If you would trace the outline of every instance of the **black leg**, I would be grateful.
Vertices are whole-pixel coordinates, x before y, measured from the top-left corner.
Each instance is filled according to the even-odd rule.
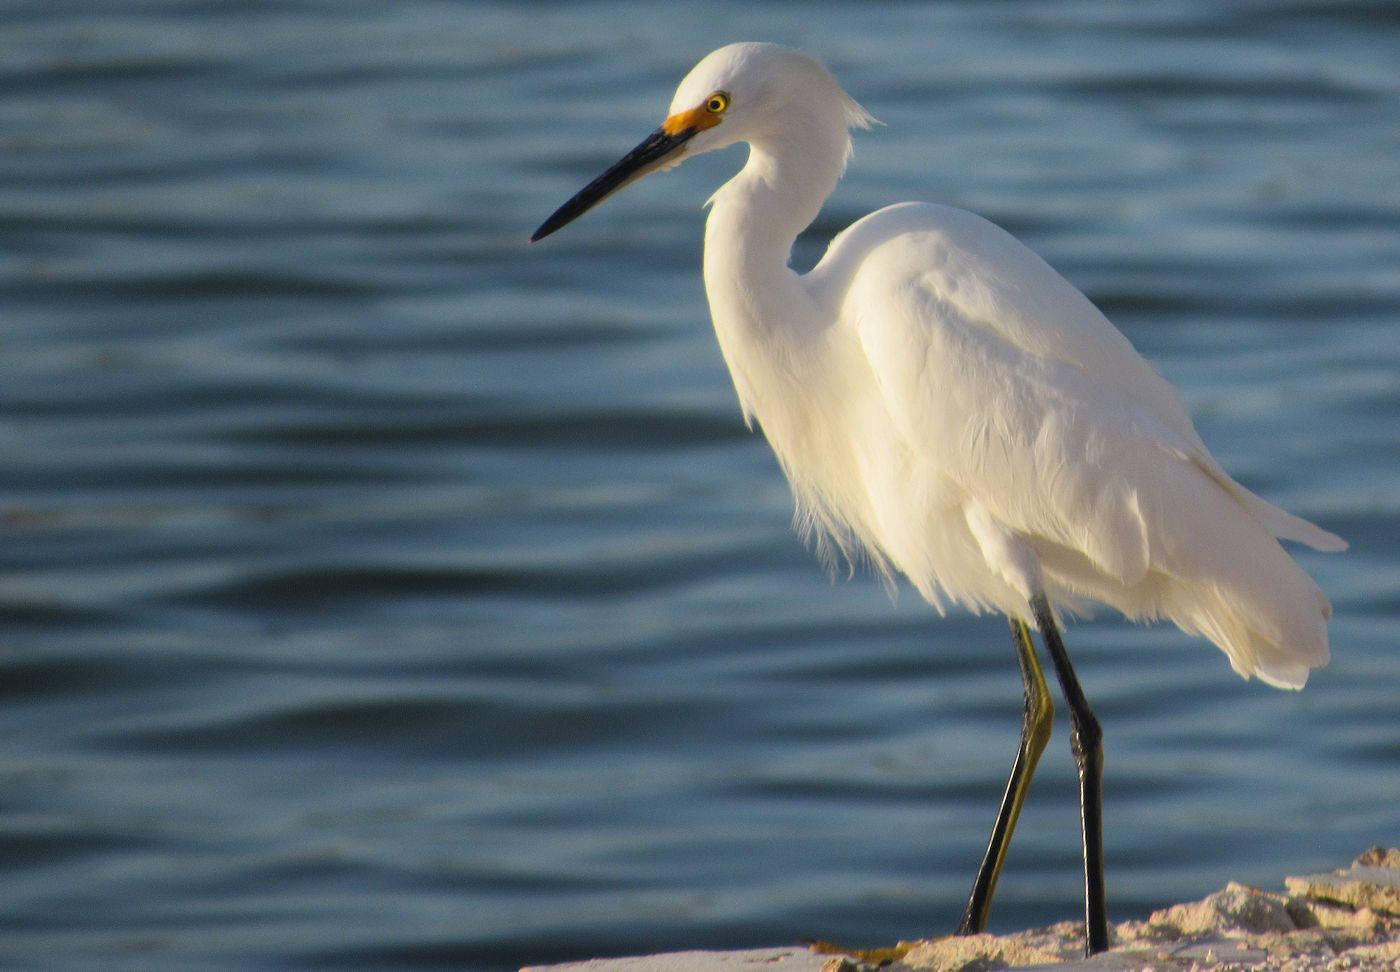
[[[1053,703],[1035,653],[1027,625],[1019,619],[1011,619],[1010,624],[1024,687],[1024,709],[1020,743],[990,840],[963,917],[956,934],[967,935],[983,932],[1007,850],[1037,763],[1050,738],[1054,713]]]
[[[1087,702],[1072,667],[1046,597],[1041,593],[1032,598],[1030,603],[1035,620],[1053,664],[1069,711],[1071,723],[1071,745],[1079,775],[1083,834],[1086,897],[1086,954],[1091,955],[1109,948],[1103,857],[1102,793],[1102,729]]]

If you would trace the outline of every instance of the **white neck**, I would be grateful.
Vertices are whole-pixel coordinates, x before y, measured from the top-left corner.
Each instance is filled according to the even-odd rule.
[[[787,265],[796,236],[813,221],[840,178],[851,143],[845,124],[793,117],[783,130],[761,140],[754,139],[746,166],[714,195],[705,233],[704,277],[716,334],[746,416],[765,418],[761,393],[781,393],[786,358],[793,339],[825,325],[798,275]]]
[[[858,478],[845,473],[860,462],[851,447],[859,438],[839,431],[858,419],[849,414],[852,399],[844,385],[848,372],[839,363],[851,358],[851,349],[841,347],[836,308],[820,302],[801,277],[787,265],[796,235],[812,222],[841,175],[851,142],[843,120],[784,117],[787,123],[777,135],[753,140],[750,158],[744,169],[715,195],[706,228],[704,276],[716,333],[747,420],[757,419],[795,490],[799,531],[814,538],[821,559],[834,565],[836,549],[851,561],[866,549],[878,569],[884,570],[866,500],[852,485]],[[833,476],[815,474],[821,471],[842,472]]]

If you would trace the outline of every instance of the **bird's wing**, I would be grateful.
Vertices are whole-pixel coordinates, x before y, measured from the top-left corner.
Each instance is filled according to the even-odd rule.
[[[1276,535],[1299,539],[1325,549],[1341,540],[1262,501],[1234,482],[1209,455],[1175,393],[1089,301],[1030,250],[989,222],[963,211],[917,204],[884,210],[864,220],[833,243],[832,266],[852,266],[840,317],[855,330],[892,421],[915,453],[962,487],[1007,528],[1081,554],[1107,575],[1130,585],[1145,576],[1156,550],[1173,541],[1162,511],[1180,508],[1181,495],[1167,496],[1164,490],[1222,489]]]

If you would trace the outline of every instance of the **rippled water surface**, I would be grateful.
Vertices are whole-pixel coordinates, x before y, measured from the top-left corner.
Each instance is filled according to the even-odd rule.
[[[15,969],[503,968],[595,954],[783,943],[814,936],[875,945],[948,930],[959,916],[1016,741],[1020,687],[1003,621],[955,613],[941,620],[908,590],[894,604],[870,577],[827,579],[789,529],[789,494],[761,438],[746,432],[709,328],[698,271],[703,199],[743,158],[722,152],[637,185],[546,244],[524,243],[544,215],[657,124],[680,77],[708,49],[734,39],[775,39],[816,52],[884,125],[860,136],[850,173],[794,259],[810,264],[833,231],[879,204],[924,197],[979,210],[1018,234],[1096,300],[1181,392],[1218,459],[1252,489],[1352,540],[1350,553],[1297,555],[1334,598],[1333,662],[1299,695],[1240,681],[1212,646],[1107,616],[1071,627],[1068,643],[1107,732],[1107,848],[1111,912],[1120,920],[1239,881],[1278,888],[1285,874],[1339,865],[1371,843],[1400,843],[1400,338],[1400,13],[1388,2],[545,4],[17,0],[0,10],[0,962]],[[1002,930],[1075,916],[1080,886],[1074,774],[1062,731],[1042,763],[992,920]]]

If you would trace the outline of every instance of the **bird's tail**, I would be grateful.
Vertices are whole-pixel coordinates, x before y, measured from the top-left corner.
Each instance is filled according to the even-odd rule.
[[[1264,500],[1236,482],[1208,456],[1192,457],[1197,467],[1220,486],[1265,526],[1275,537],[1302,543],[1319,551],[1338,552],[1347,549],[1348,545],[1342,538],[1284,510]]]
[[[1293,566],[1294,575],[1284,592],[1272,591],[1262,600],[1256,592],[1233,590],[1223,586],[1177,581],[1165,599],[1164,613],[1186,632],[1205,636],[1224,651],[1235,671],[1246,678],[1254,676],[1277,688],[1300,689],[1305,685],[1311,669],[1327,664],[1330,654],[1326,623],[1331,617],[1331,606],[1317,585],[1280,550],[1280,554]]]
[[[1208,527],[1174,557],[1177,569],[1167,569],[1172,579],[1163,590],[1159,609],[1185,631],[1206,636],[1226,653],[1233,668],[1244,677],[1256,676],[1277,688],[1303,688],[1311,669],[1326,664],[1330,657],[1327,626],[1333,612],[1325,593],[1280,545],[1277,536],[1298,540],[1327,551],[1346,547],[1340,538],[1270,505],[1237,485],[1234,490],[1195,494],[1193,511]],[[1239,516],[1239,502],[1255,516]]]

